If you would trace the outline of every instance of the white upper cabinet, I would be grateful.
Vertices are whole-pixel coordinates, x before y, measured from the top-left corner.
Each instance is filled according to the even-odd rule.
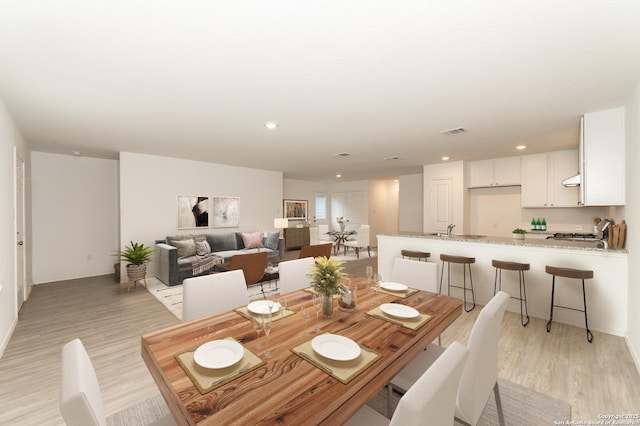
[[[581,182],[581,190],[582,200],[585,206],[601,206],[624,205],[625,201],[624,120],[624,107],[584,115],[583,121],[582,144],[583,163]]]
[[[480,187],[503,186],[509,186],[520,185],[521,166],[520,161],[520,157],[506,157],[504,158],[469,162],[469,188]]]
[[[523,208],[555,207],[577,207],[579,203],[579,192],[577,187],[566,187],[562,184],[562,180],[577,174],[579,168],[578,149],[522,156],[521,197],[521,204]]]

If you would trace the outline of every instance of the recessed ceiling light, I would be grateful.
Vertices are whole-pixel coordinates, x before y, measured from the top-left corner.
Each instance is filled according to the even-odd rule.
[[[265,122],[264,125],[266,128],[271,130],[275,129],[279,126],[278,123],[274,122]]]
[[[346,152],[342,152],[338,153],[332,155],[334,156],[341,157],[350,157],[351,155],[350,153]]]
[[[336,178],[341,178],[341,174],[336,174]]]
[[[516,147],[516,149],[521,150],[523,150],[527,148],[527,146],[525,145],[520,145]]]
[[[451,158],[447,156],[444,156],[440,158],[444,161],[447,161]]]
[[[81,152],[79,151],[72,151],[72,155],[76,156],[80,156],[81,154]]]

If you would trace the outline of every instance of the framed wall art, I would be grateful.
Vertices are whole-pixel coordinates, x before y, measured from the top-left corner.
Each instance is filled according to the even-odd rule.
[[[283,209],[284,214],[284,218],[291,220],[307,220],[307,212],[308,204],[307,200],[297,200],[285,199]]]
[[[217,196],[212,197],[211,218],[211,226],[215,228],[234,227],[239,227],[239,197]]]
[[[186,229],[205,228],[209,226],[209,219],[210,201],[208,196],[187,196],[179,195],[177,203],[177,229]]]

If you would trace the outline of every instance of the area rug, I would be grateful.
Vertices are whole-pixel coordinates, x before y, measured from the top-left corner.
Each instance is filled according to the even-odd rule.
[[[531,390],[504,379],[498,379],[506,426],[529,426],[552,425],[560,421],[566,421],[571,419],[571,408],[569,404]],[[493,391],[489,400],[479,420],[478,426],[493,426],[499,424]],[[367,404],[383,415],[387,416],[387,389],[385,387]],[[392,402],[393,409],[397,405],[400,395],[394,392]],[[457,426],[462,425],[456,421]]]
[[[164,419],[171,418],[168,407],[160,394],[136,404],[110,416],[107,419],[107,425],[112,426],[122,426],[149,425],[158,422],[158,424],[171,424]]]
[[[358,259],[356,255],[355,250],[351,249],[348,250],[346,256],[344,253],[344,249],[339,250],[337,255],[332,255],[332,258],[343,261],[354,261]],[[363,259],[377,256],[377,254],[372,248],[370,257],[366,249],[361,249],[359,259]]]
[[[182,321],[183,285],[167,286],[156,278],[147,278],[147,290],[168,310],[178,319]],[[255,300],[263,297],[263,291],[268,292],[273,292],[277,290],[275,281],[263,283],[262,287],[259,285],[250,286],[248,289],[249,300]]]

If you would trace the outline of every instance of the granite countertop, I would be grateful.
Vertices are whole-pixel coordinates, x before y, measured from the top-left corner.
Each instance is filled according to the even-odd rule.
[[[527,238],[526,235],[524,240],[516,239],[509,237],[486,236],[470,235],[462,235],[454,234],[450,237],[437,235],[430,233],[424,233],[405,232],[394,234],[380,234],[378,235],[401,237],[441,240],[447,240],[459,242],[499,244],[504,245],[539,247],[543,247],[589,251],[619,253],[627,253],[627,249],[594,248],[592,242],[588,242],[565,240],[549,240],[542,238]]]

